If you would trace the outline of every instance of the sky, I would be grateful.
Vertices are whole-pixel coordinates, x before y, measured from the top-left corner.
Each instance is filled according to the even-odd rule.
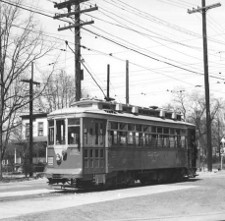
[[[203,45],[202,34],[202,18],[201,13],[189,14],[186,10],[201,7],[201,0],[90,0],[81,4],[81,10],[98,5],[98,10],[80,15],[84,22],[93,20],[94,24],[85,26],[81,31],[81,53],[83,62],[87,66],[90,73],[84,70],[84,79],[82,83],[82,89],[92,97],[103,99],[104,95],[92,78],[93,76],[106,95],[107,84],[107,65],[110,64],[110,96],[119,102],[126,103],[125,83],[126,69],[126,61],[129,60],[129,96],[130,104],[142,106],[162,106],[170,103],[173,93],[182,90],[187,92],[196,91],[204,93]],[[220,2],[222,6],[207,10],[207,28],[210,92],[213,97],[224,98],[225,92],[225,0],[206,0],[206,5],[212,5]],[[49,41],[58,43],[54,53],[45,60],[38,63],[36,72],[48,68],[47,61],[53,62],[58,54],[57,67],[66,70],[67,74],[74,75],[74,53],[66,46],[65,41],[69,42],[69,47],[74,48],[74,34],[73,30],[58,31],[57,27],[67,25],[67,23],[37,14],[41,26]],[[23,5],[30,6],[37,11],[53,16],[57,13],[64,13],[67,11],[54,8],[54,2],[60,3],[60,0],[36,0]]]

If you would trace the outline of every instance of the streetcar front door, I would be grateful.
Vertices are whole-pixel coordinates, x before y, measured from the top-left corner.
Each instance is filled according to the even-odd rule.
[[[105,172],[105,140],[106,122],[105,120],[89,118],[84,118],[83,121],[83,161],[84,173],[89,174],[100,174]]]

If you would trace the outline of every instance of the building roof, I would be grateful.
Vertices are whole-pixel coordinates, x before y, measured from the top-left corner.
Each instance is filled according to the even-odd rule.
[[[49,113],[34,113],[32,114],[33,118],[32,116],[33,119],[40,118],[47,118],[47,114]],[[23,119],[29,119],[30,117],[29,113],[28,115],[21,115],[20,117]]]

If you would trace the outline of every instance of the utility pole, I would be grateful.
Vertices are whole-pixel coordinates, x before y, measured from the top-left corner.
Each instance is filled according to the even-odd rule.
[[[202,27],[203,43],[203,47],[204,67],[204,75],[205,91],[206,111],[206,120],[207,140],[207,161],[208,171],[212,172],[212,151],[211,132],[211,126],[210,107],[210,99],[209,86],[208,67],[208,56],[207,41],[206,14],[207,10],[217,7],[221,6],[221,4],[219,3],[207,6],[205,4],[205,0],[202,0],[202,5],[201,9],[199,6],[197,9],[189,10],[188,11],[189,14],[200,12],[202,13]]]
[[[34,69],[34,65],[32,61],[31,72],[31,78],[30,80],[26,80],[26,79],[21,80],[22,82],[29,83],[29,99],[30,97],[29,106],[29,139],[29,169],[30,167],[29,176],[32,177],[33,175],[33,142],[33,98],[33,84],[38,85],[40,85],[40,83],[35,81],[33,81]]]
[[[2,148],[3,138],[2,140],[3,134],[3,127],[2,123],[3,111],[3,91],[4,93],[3,84],[3,69],[2,52],[2,4],[1,0],[0,1],[0,181],[2,178]]]
[[[90,12],[98,9],[98,7],[97,6],[88,8],[89,9],[80,10],[80,3],[85,2],[90,0],[69,0],[60,3],[56,3],[54,6],[55,8],[60,9],[67,8],[68,12],[69,13],[61,14],[57,14],[52,18],[57,19],[68,17],[74,19],[74,24],[63,27],[59,27],[57,31],[61,31],[74,28],[75,30],[75,92],[76,90],[75,97],[75,101],[79,101],[81,97],[81,86],[82,72],[80,62],[81,58],[80,41],[81,37],[80,36],[80,28],[85,25],[89,25],[94,23],[94,21],[85,22],[81,22],[80,18],[80,14]],[[74,11],[70,11],[72,10],[72,6],[74,6]]]

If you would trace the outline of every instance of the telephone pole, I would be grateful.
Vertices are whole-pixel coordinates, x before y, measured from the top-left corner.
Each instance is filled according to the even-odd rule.
[[[211,125],[210,106],[209,80],[208,73],[208,58],[207,39],[207,35],[206,14],[207,10],[217,7],[221,6],[221,4],[219,3],[207,6],[206,7],[205,0],[202,0],[202,5],[201,9],[200,7],[196,8],[198,9],[188,10],[189,15],[190,14],[198,12],[202,13],[202,27],[203,43],[203,47],[204,67],[204,75],[205,91],[206,111],[206,120],[207,140],[207,161],[208,171],[212,171],[212,151],[211,132]]]
[[[33,175],[33,142],[33,98],[33,84],[40,85],[40,83],[35,81],[33,81],[34,69],[34,65],[32,61],[31,72],[31,78],[30,80],[26,80],[26,79],[21,80],[22,82],[29,83],[29,94],[30,102],[29,100],[30,108],[29,106],[30,111],[29,118],[29,170],[29,176],[32,177]]]
[[[2,141],[3,143],[2,136],[3,136],[2,132],[3,128],[2,124],[3,108],[3,69],[2,52],[2,4],[1,0],[0,1],[0,181],[2,178],[2,146]]]
[[[74,24],[63,27],[59,27],[57,31],[61,31],[74,28],[75,32],[75,83],[75,101],[79,101],[81,97],[81,87],[82,73],[80,61],[81,60],[80,39],[81,39],[80,35],[80,31],[81,27],[85,25],[89,25],[94,23],[94,21],[85,22],[81,22],[80,18],[80,14],[90,12],[98,9],[98,7],[97,6],[88,8],[89,9],[80,10],[80,6],[81,5],[79,4],[90,0],[70,0],[59,3],[56,3],[54,6],[55,8],[60,9],[67,8],[68,12],[69,13],[61,14],[57,14],[52,18],[56,19],[65,18],[65,17],[74,19]],[[74,11],[72,11],[72,6],[74,7]]]

